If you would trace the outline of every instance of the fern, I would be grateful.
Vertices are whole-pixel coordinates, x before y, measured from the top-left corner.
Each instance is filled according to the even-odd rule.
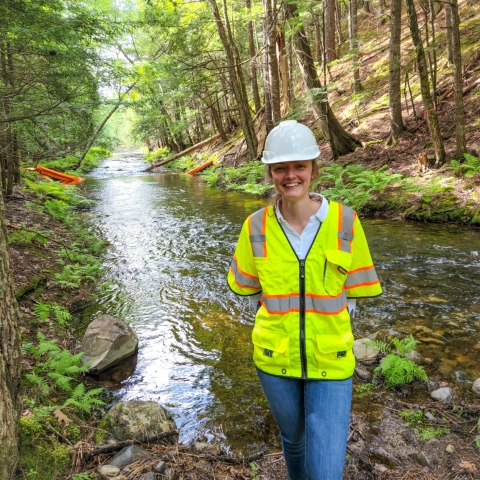
[[[392,339],[392,343],[397,350],[400,356],[404,356],[412,351],[420,342],[413,337],[411,334],[409,337],[401,339],[395,338]]]
[[[480,158],[470,154],[464,153],[465,162],[462,163],[456,160],[451,160],[451,166],[448,168],[452,171],[457,175],[462,175],[466,178],[471,178],[476,175],[480,173]]]
[[[34,311],[36,316],[42,320],[46,321],[49,318],[51,310],[51,305],[47,303],[40,303],[36,305],[35,306]]]
[[[83,352],[73,355],[67,350],[61,348],[56,344],[56,340],[47,340],[43,334],[39,333],[37,337],[39,341],[38,346],[30,345],[25,346],[37,361],[32,372],[25,375],[25,385],[38,395],[42,397],[45,402],[49,401],[48,397],[54,392],[64,399],[62,407],[69,406],[84,412],[90,413],[93,407],[104,405],[103,401],[98,397],[104,389],[98,388],[87,391],[83,383],[78,383],[77,378],[88,371],[88,367],[81,362]]]
[[[378,340],[369,340],[365,345],[374,347],[384,354],[389,353],[391,350],[391,345],[385,342]]]
[[[390,388],[394,386],[410,383],[415,379],[418,379],[427,382],[428,378],[423,368],[423,367],[417,365],[409,359],[390,353],[384,358],[380,364],[374,371],[376,375],[381,374],[385,377],[386,383],[386,388]]]
[[[40,303],[35,306],[34,312],[35,311],[36,316],[45,321],[49,319],[52,314],[53,314],[56,320],[62,327],[67,327],[71,320],[71,315],[68,310],[64,307],[57,305],[45,303]]]

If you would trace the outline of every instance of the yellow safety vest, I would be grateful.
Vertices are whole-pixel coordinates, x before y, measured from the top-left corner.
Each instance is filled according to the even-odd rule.
[[[244,223],[228,275],[228,283],[234,293],[245,296],[261,293],[252,336],[254,347],[254,362],[261,371],[280,376],[309,379],[341,380],[352,376],[355,364],[352,348],[354,342],[347,305],[347,298],[377,297],[382,291],[370,254],[364,232],[357,215],[351,208],[330,201],[328,215],[321,226],[305,259],[299,260],[277,219],[273,205],[252,214]]]

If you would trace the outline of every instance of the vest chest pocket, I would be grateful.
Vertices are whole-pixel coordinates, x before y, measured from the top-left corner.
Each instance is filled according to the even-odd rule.
[[[344,251],[333,249],[325,250],[326,260],[324,280],[324,286],[327,293],[331,296],[337,296],[341,293],[353,260],[352,254]]]
[[[289,352],[288,350],[290,337],[284,333],[276,332],[255,326],[252,333],[252,341],[254,345],[254,354],[253,356],[255,364],[259,369],[267,372],[271,371],[272,367],[288,368],[290,365]]]

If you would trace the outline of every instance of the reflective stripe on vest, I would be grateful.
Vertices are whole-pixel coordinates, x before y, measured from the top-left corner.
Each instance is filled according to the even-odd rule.
[[[361,268],[349,272],[345,285],[346,290],[359,287],[366,286],[374,285],[379,283],[377,275],[375,269],[373,265]]]
[[[347,253],[351,253],[351,243],[354,237],[354,230],[353,230],[356,214],[350,207],[338,204],[339,211],[338,222],[338,249]]]
[[[336,315],[346,308],[346,299],[343,293],[336,297],[315,295],[306,293],[305,298],[305,312],[314,313],[325,315]],[[269,313],[274,315],[278,314],[282,315],[288,313],[300,311],[300,298],[299,294],[275,296],[262,294],[260,300]]]
[[[249,230],[250,240],[252,247],[253,257],[267,257],[266,246],[266,237],[265,233],[266,225],[266,218],[268,207],[265,208],[256,212],[250,216],[249,221]]]
[[[262,289],[258,278],[243,271],[238,267],[238,263],[235,255],[232,260],[230,268],[233,274],[235,283],[241,288],[245,288],[257,290]]]

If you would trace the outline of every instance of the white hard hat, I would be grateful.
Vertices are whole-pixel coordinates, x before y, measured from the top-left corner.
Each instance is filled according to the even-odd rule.
[[[268,134],[265,144],[265,148],[262,157],[262,162],[268,164],[291,161],[306,160],[312,160],[316,158],[320,155],[320,151],[313,133],[307,126],[299,123],[295,120],[288,120],[280,123]]]

